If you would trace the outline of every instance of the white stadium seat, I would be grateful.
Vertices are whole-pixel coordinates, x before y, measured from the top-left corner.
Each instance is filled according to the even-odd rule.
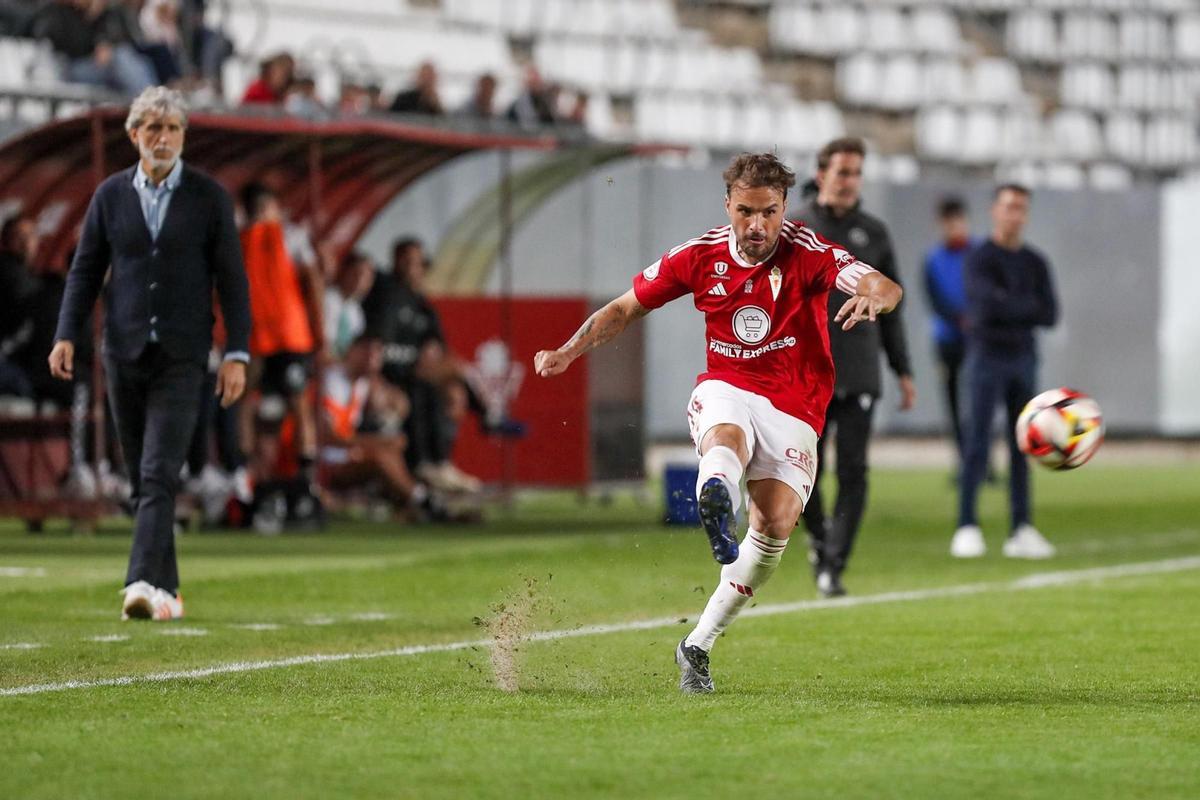
[[[1060,43],[1063,56],[1067,58],[1102,58],[1111,57],[1116,51],[1116,33],[1114,24],[1109,18],[1100,14],[1091,12],[1069,13],[1064,16]]]
[[[883,108],[893,110],[905,110],[915,108],[921,102],[923,85],[921,68],[916,58],[905,55],[897,55],[886,60],[883,73],[883,89],[880,95],[880,104]]]
[[[869,53],[859,53],[838,60],[835,74],[839,95],[848,104],[863,106],[874,106],[880,101],[880,90],[884,87],[883,78],[883,63],[879,58]]]
[[[956,108],[949,106],[935,106],[918,111],[915,128],[917,149],[919,154],[931,159],[944,161],[957,160],[962,147],[963,125],[962,115]]]
[[[899,9],[887,7],[871,7],[866,10],[864,21],[865,32],[864,47],[873,51],[890,53],[902,51],[912,47],[912,38],[907,19]]]
[[[1104,124],[1105,143],[1108,153],[1113,157],[1131,165],[1141,165],[1145,162],[1144,130],[1142,122],[1137,116],[1126,112],[1115,112],[1107,117]]]
[[[957,20],[947,9],[940,7],[921,7],[913,10],[911,18],[912,42],[917,49],[923,52],[934,54],[952,55],[960,53],[963,48],[963,37]]]
[[[1173,54],[1176,60],[1195,63],[1200,61],[1200,13],[1188,13],[1175,16],[1173,30]]]
[[[971,97],[978,102],[1004,104],[1021,101],[1024,97],[1019,70],[1013,62],[1004,58],[980,58],[973,66],[971,72]]]
[[[1118,28],[1119,52],[1123,59],[1163,59],[1169,57],[1168,31],[1165,18],[1157,15],[1128,12],[1120,15]]]
[[[964,102],[969,97],[968,76],[966,71],[959,59],[949,58],[928,60],[922,73],[922,102],[928,104]]]
[[[1050,121],[1051,146],[1056,158],[1084,161],[1089,161],[1103,154],[1103,140],[1099,123],[1096,118],[1089,113],[1078,110],[1065,109],[1057,112]]]
[[[1015,56],[1034,60],[1049,61],[1056,60],[1059,56],[1057,31],[1053,17],[1045,11],[1038,9],[1028,9],[1009,15],[1006,28],[1006,49]]]
[[[1060,77],[1059,95],[1065,105],[1101,110],[1112,107],[1115,103],[1116,89],[1111,69],[1099,64],[1064,65]]]
[[[994,109],[982,107],[967,109],[963,122],[962,141],[959,157],[963,162],[979,164],[996,161],[1001,155],[1002,151],[1001,123],[1000,116]]]
[[[1060,161],[1052,161],[1045,164],[1043,169],[1042,184],[1048,188],[1063,190],[1078,190],[1084,188],[1086,184],[1086,177],[1083,168],[1075,163]]]
[[[1090,166],[1088,173],[1089,184],[1091,188],[1103,191],[1121,191],[1129,188],[1132,184],[1132,173],[1127,167],[1112,163],[1097,163]]]

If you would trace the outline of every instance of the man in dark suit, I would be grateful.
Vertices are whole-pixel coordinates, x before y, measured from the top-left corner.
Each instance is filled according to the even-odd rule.
[[[225,407],[235,402],[244,391],[250,321],[248,290],[230,196],[212,178],[183,164],[181,157],[187,123],[187,107],[179,92],[154,86],[133,100],[125,127],[140,156],[139,163],[104,180],[92,198],[66,284],[50,366],[52,374],[65,380],[73,377],[74,343],[81,333],[111,266],[106,302],[104,361],[110,401],[132,486],[136,521],[121,618],[175,619],[183,616],[173,534],[175,494],[197,416],[199,390],[204,379],[213,326],[213,289],[219,298],[227,332],[227,348],[215,388]]]

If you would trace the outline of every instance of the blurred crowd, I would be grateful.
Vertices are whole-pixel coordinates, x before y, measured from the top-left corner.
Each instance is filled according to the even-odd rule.
[[[62,81],[93,86],[132,96],[153,85],[164,85],[221,95],[222,64],[235,53],[233,42],[222,30],[204,25],[206,0],[0,0],[0,34],[48,41],[58,59]],[[534,65],[526,67],[520,91],[511,102],[500,103],[496,75],[477,75],[470,98],[456,108],[445,103],[438,68],[428,60],[417,67],[411,84],[388,97],[377,80],[361,81],[343,76],[335,100],[320,98],[313,72],[285,51],[261,59],[257,76],[247,85],[240,102],[245,106],[275,106],[292,115],[314,118],[391,112],[474,120],[506,120],[527,129],[547,126],[582,129],[588,109],[588,95],[564,90],[559,84],[544,80]]]
[[[284,51],[260,62],[258,77],[248,85],[242,99],[243,105],[275,105],[292,114],[312,118],[380,113],[401,113],[479,121],[505,120],[525,128],[552,126],[583,128],[589,102],[586,94],[565,91],[559,84],[544,80],[538,69],[530,64],[525,68],[522,89],[511,103],[502,106],[498,101],[499,84],[495,75],[487,73],[477,76],[470,97],[461,106],[449,107],[444,101],[438,68],[433,62],[425,61],[418,66],[412,83],[388,98],[378,83],[362,84],[343,79],[336,104],[328,105],[319,100],[315,78],[299,67],[292,55]]]
[[[329,246],[314,246],[304,228],[290,222],[272,189],[255,183],[241,191],[239,217],[253,319],[248,396],[225,410],[213,394],[224,329],[218,318],[208,382],[199,399],[202,409],[185,471],[185,486],[206,522],[276,533],[287,527],[320,527],[327,513],[355,510],[416,522],[468,521],[478,516],[482,482],[453,465],[450,457],[460,425],[473,420],[486,435],[519,436],[524,430],[475,387],[472,370],[449,348],[440,318],[424,291],[430,260],[421,241],[407,236],[394,242],[390,264],[380,265],[360,250],[337,259]],[[14,300],[0,327],[0,416],[71,414],[73,468],[64,490],[76,496],[122,495],[120,453],[115,447],[95,458],[87,432],[86,411],[91,398],[88,342],[79,343],[75,385],[51,379],[46,366],[64,283],[65,265],[50,270],[38,260],[39,236],[34,220],[17,214],[0,231],[0,291]]]
[[[48,41],[59,60],[62,81],[105,88],[122,94],[135,95],[151,85],[170,85],[191,88],[219,86],[222,64],[233,52],[232,42],[221,32],[203,24],[207,0],[0,0],[0,33]]]

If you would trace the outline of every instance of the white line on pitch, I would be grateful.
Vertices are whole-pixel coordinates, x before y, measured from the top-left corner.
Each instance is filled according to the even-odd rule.
[[[45,577],[46,573],[45,568],[35,567],[8,567],[0,566],[0,577]]]
[[[106,635],[99,635],[88,638],[91,641],[101,643],[110,643],[128,641],[131,637],[127,635],[115,634],[110,634]]]
[[[31,650],[40,648],[45,646],[39,643],[23,642],[0,644],[0,650]]]
[[[829,600],[816,600],[758,606],[746,610],[741,616],[757,617],[809,611],[945,598],[994,592],[1011,592],[1131,577],[1188,571],[1200,569],[1200,556],[1188,557],[1068,571],[1036,573],[1012,581],[990,582],[846,597]],[[29,695],[68,690],[199,679],[212,676],[297,666],[450,652],[490,646],[488,638],[436,644],[414,645],[379,651],[304,655],[272,660],[224,663],[209,667],[94,680],[79,680],[1,688],[0,696]],[[571,629],[534,632],[526,638],[531,641],[548,641],[669,627],[679,624],[679,615],[653,619],[584,626]]]

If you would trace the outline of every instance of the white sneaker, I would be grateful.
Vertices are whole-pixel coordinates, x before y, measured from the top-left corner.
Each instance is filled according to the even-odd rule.
[[[146,581],[137,581],[122,589],[124,597],[121,619],[125,621],[132,619],[150,619],[154,617],[155,607],[155,598],[157,590]]]
[[[958,528],[953,536],[950,548],[951,555],[957,558],[976,558],[984,556],[986,552],[986,546],[981,529],[976,525],[966,525]]]
[[[184,610],[182,596],[173,595],[165,590],[156,588],[154,592],[154,609],[153,620],[158,621],[167,621],[184,618]]]
[[[473,494],[481,491],[482,485],[479,479],[460,470],[449,462],[445,461],[438,464],[428,463],[423,464],[418,467],[417,476],[434,489],[450,494],[461,493]]]
[[[1056,549],[1033,525],[1025,524],[1018,527],[1003,545],[1003,552],[1006,557],[1026,559],[1046,559],[1055,556]]]

